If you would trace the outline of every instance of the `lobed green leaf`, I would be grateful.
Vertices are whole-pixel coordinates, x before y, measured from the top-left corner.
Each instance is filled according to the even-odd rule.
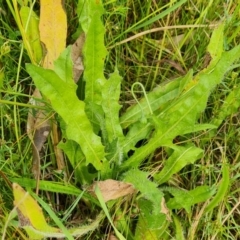
[[[94,134],[91,124],[85,113],[85,103],[79,100],[76,95],[76,90],[77,86],[72,84],[68,82],[64,82],[53,70],[45,69],[29,64],[28,63],[26,67],[28,72],[33,79],[36,85],[40,90],[51,102],[53,108],[62,118],[66,124],[66,132],[68,139],[74,140],[80,145],[83,152],[86,158],[87,164],[91,163],[97,170],[101,170],[103,165],[102,163],[105,159],[104,146],[102,145],[100,137]]]
[[[240,57],[240,45],[228,52],[224,52],[221,57],[221,58],[213,69],[210,65],[210,68],[205,69],[196,76],[191,84],[190,89],[188,85],[186,90],[176,102],[169,108],[159,115],[159,121],[158,127],[154,136],[150,139],[148,143],[142,147],[136,150],[134,154],[125,162],[123,163],[122,167],[125,168],[136,166],[155,150],[157,148],[161,146],[169,145],[176,136],[183,134],[186,128],[190,130],[194,131],[194,127],[197,119],[200,113],[205,109],[208,98],[212,90],[216,85],[220,83],[225,74],[233,62]]]
[[[158,188],[157,184],[153,182],[148,179],[149,173],[141,171],[137,169],[132,169],[127,172],[124,177],[124,181],[127,182],[132,183],[136,189],[140,191],[143,197],[149,200],[153,203],[153,212],[158,213],[160,212],[161,208],[161,202],[163,195],[163,194]]]
[[[147,101],[148,101],[150,106],[151,106],[152,111],[154,112],[160,109],[162,110],[163,105],[167,103],[168,103],[169,106],[169,102],[179,97],[179,96],[182,92],[188,83],[191,81],[193,73],[194,72],[190,71],[183,77],[181,77],[173,80],[164,84],[162,84],[158,86],[151,92],[147,94],[147,100],[145,97],[140,100],[138,104],[133,105],[127,109],[127,111],[121,116],[120,120],[122,128],[126,129],[129,125],[133,124],[141,119],[142,116],[147,116],[150,114],[148,105]]]
[[[89,9],[85,11],[88,15],[87,16],[89,19],[88,23],[88,27],[86,27],[86,40],[84,46],[83,52],[84,58],[84,81],[86,82],[85,91],[85,103],[91,102],[100,105],[102,102],[102,88],[106,81],[103,73],[104,71],[104,64],[105,58],[107,54],[107,51],[104,44],[104,37],[105,29],[101,20],[102,15],[103,11],[103,8],[100,1],[88,1],[84,3],[83,7]]]
[[[167,202],[167,207],[170,209],[177,209],[184,208],[189,214],[191,210],[191,206],[198,203],[203,202],[209,199],[214,193],[214,189],[208,186],[199,186],[194,189],[189,191],[185,190],[178,189],[172,188],[166,188],[163,190],[167,191],[173,195],[174,197]]]
[[[119,102],[120,94],[121,78],[118,73],[117,68],[115,71],[110,77],[102,89],[102,106],[105,116],[105,121],[108,138],[108,142],[112,142],[114,139],[118,139],[122,140],[124,137],[121,126],[120,127],[119,116],[119,111],[121,107],[118,102]]]
[[[169,180],[172,176],[174,174],[178,172],[184,167],[188,164],[192,164],[198,159],[201,157],[203,150],[199,148],[193,147],[183,147],[174,145],[170,147],[174,149],[174,151],[171,156],[167,159],[162,170],[158,173],[154,175],[154,179],[159,183],[157,184],[161,184]]]
[[[226,98],[223,103],[218,112],[217,115],[211,122],[217,126],[221,126],[220,125],[224,120],[227,117],[237,112],[240,106],[240,85],[234,88]]]

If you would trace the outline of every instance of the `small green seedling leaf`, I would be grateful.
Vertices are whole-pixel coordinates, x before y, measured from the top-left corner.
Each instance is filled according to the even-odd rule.
[[[141,192],[142,196],[152,202],[153,206],[153,212],[156,214],[161,212],[161,203],[163,195],[163,193],[158,189],[158,185],[148,179],[149,173],[141,171],[137,169],[134,169],[130,170],[126,173],[124,178],[124,182],[128,182],[133,184],[134,187]]]
[[[137,169],[132,169],[126,173],[125,178],[124,176],[124,181],[132,183],[136,189],[140,191],[140,197],[138,201],[138,206],[141,212],[137,224],[134,239],[138,240],[143,239],[159,239],[159,237],[163,231],[165,226],[170,219],[169,213],[164,201],[163,194],[156,184],[148,179],[149,173],[141,171]]]
[[[143,240],[141,239],[148,240],[158,240],[162,233],[163,233],[164,227],[166,223],[166,218],[165,214],[161,213],[153,213],[152,211],[153,205],[152,207],[152,202],[146,199],[140,198],[138,201],[138,207],[141,211],[141,213],[138,220],[135,232],[134,240]]]

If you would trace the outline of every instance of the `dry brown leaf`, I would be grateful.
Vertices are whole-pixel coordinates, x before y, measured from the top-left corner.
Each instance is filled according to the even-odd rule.
[[[82,33],[75,42],[72,46],[72,48],[71,55],[74,66],[73,67],[73,78],[75,82],[76,83],[77,83],[84,69],[82,61],[82,51],[85,40],[85,35],[86,34]]]
[[[108,238],[108,240],[118,240],[118,238],[112,233],[111,233]]]
[[[166,203],[164,197],[162,197],[161,204],[161,213],[165,214],[166,216],[167,221],[172,222],[170,212],[166,205]]]
[[[95,195],[94,192],[96,185],[98,186],[100,190],[104,200],[106,202],[110,200],[118,199],[119,198],[128,195],[132,194],[136,191],[135,190],[132,184],[114,180],[110,179],[103,181],[98,181],[91,185],[89,191],[94,195]]]
[[[41,155],[44,143],[45,143],[49,134],[51,130],[51,127],[50,122],[46,115],[46,112],[42,110],[36,110],[32,109],[28,111],[27,129],[27,133],[32,142],[33,161],[32,166],[32,171],[35,178],[36,180],[39,176],[40,162]],[[41,99],[41,95],[38,89],[35,89],[35,90],[32,96],[34,96],[30,99],[30,103],[33,105],[44,106],[44,104],[40,101],[36,101],[37,98]]]

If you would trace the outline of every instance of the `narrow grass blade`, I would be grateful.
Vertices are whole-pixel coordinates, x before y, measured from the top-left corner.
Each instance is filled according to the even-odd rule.
[[[229,188],[230,184],[230,174],[229,165],[225,163],[222,166],[222,179],[217,192],[213,199],[210,202],[206,208],[205,211],[208,212],[215,208],[218,204],[220,202],[223,200]]]
[[[217,114],[217,115],[211,122],[217,126],[221,126],[220,125],[224,120],[227,117],[237,112],[240,106],[240,84],[239,86],[235,86],[237,87],[233,89],[224,101]]]
[[[156,21],[157,21],[165,16],[170,14],[172,12],[178,8],[188,0],[181,0],[179,1],[172,6],[163,11],[159,14],[146,21],[139,25],[138,25],[132,29],[130,30],[133,31],[134,31],[140,28],[145,27],[155,22]]]
[[[99,188],[96,183],[95,192],[95,193],[98,199],[103,210],[107,217],[115,232],[117,237],[121,240],[126,240],[125,238],[118,230],[114,225],[109,213],[109,212],[105,203],[103,197]]]
[[[49,206],[49,205],[45,203],[42,199],[32,192],[31,191],[31,195],[40,203],[43,208],[48,214],[50,217],[62,231],[63,234],[70,240],[74,240],[74,239],[70,233],[67,229],[63,224],[61,221],[52,210]],[[48,237],[51,237],[50,232]],[[42,229],[43,231],[45,230],[43,229]]]
[[[45,191],[59,193],[65,194],[78,196],[81,194],[83,194],[83,191],[78,188],[71,185],[61,183],[57,182],[48,181],[40,180],[39,183],[39,189]],[[34,189],[36,188],[36,180],[25,178],[10,178],[11,182],[15,182],[22,186],[27,188]],[[93,203],[97,205],[99,205],[98,201],[95,198],[90,195],[86,193],[85,193],[83,198],[90,200]]]

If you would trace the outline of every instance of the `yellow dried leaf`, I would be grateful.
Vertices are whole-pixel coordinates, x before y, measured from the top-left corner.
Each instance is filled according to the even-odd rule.
[[[40,22],[39,26],[40,32],[40,37],[41,41],[44,45],[46,53],[43,66],[47,68],[53,68],[53,64],[60,54],[65,48],[66,44],[67,28],[67,21],[66,14],[64,10],[63,1],[61,0],[40,0]]]
[[[43,214],[42,210],[36,201],[30,196],[28,192],[25,192],[25,191],[21,186],[16,183],[13,183],[12,188],[13,186],[14,202],[14,206],[16,207],[18,214],[21,228],[22,227],[31,227],[34,229],[38,230],[42,230],[52,232],[58,232],[59,230],[48,225]]]
[[[98,186],[100,190],[104,200],[106,202],[110,200],[112,200],[128,195],[133,194],[135,190],[132,184],[114,180],[110,179],[107,179],[109,180],[95,182],[90,188],[89,191],[93,193],[95,193],[94,192],[96,185]]]

